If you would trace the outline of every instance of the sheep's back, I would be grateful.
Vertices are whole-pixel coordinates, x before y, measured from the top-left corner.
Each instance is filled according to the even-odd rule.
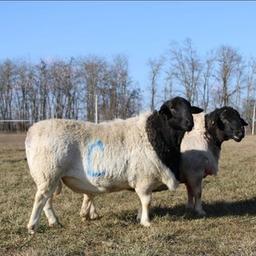
[[[194,122],[194,126],[191,132],[186,132],[182,140],[181,145],[181,152],[184,152],[188,150],[200,150],[207,151],[208,149],[208,144],[206,139],[205,136],[206,129],[205,128],[205,113],[202,113],[198,114],[194,114],[193,116]]]

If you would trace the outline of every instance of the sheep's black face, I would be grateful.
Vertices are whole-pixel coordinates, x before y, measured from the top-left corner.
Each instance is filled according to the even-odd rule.
[[[234,109],[230,107],[224,107],[220,109],[219,116],[218,126],[223,132],[224,140],[233,139],[238,142],[239,142],[243,139],[245,135],[245,131],[244,126],[248,125],[240,116],[238,112]]]
[[[173,127],[178,130],[189,131],[191,131],[194,125],[192,113],[199,113],[203,111],[202,109],[194,106],[191,106],[189,102],[183,98],[181,97],[176,97],[166,102],[162,105],[160,110],[159,113],[165,116],[168,120],[169,124]]]

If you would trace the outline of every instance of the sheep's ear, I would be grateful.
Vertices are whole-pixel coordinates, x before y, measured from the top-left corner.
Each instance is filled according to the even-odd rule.
[[[170,119],[172,116],[172,114],[171,109],[166,105],[168,104],[163,104],[160,109],[159,112],[161,115],[164,115],[168,118],[166,119]]]
[[[203,112],[203,109],[195,106],[191,106],[191,110],[192,114],[197,114]]]
[[[213,129],[217,126],[218,128],[222,130],[224,129],[224,125],[220,117],[219,113],[220,112],[216,110],[211,113],[206,115],[207,117],[207,126],[209,129]]]
[[[216,121],[217,125],[220,130],[224,130],[225,126],[221,119],[222,118],[218,118]]]
[[[248,123],[242,118],[240,118],[241,122],[243,126],[248,126]]]

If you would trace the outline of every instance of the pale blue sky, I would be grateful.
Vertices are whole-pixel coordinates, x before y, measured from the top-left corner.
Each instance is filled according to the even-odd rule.
[[[106,2],[75,2],[0,2],[0,60],[7,58],[24,58],[35,62],[40,58],[70,57],[84,56],[93,54],[108,58],[120,53],[128,56],[130,69],[133,80],[138,81],[141,87],[145,88],[148,78],[148,71],[147,62],[149,58],[158,56],[167,50],[170,42],[174,40],[180,42],[189,36],[201,55],[223,44],[227,44],[236,48],[243,54],[247,56],[256,56],[256,2],[201,2]]]

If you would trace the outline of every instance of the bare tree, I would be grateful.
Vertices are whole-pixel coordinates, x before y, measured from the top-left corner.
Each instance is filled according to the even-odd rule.
[[[249,62],[247,66],[246,85],[246,98],[244,99],[243,106],[243,114],[249,125],[252,131],[255,126],[253,115],[254,111],[254,107],[256,100],[256,60],[252,58]]]
[[[234,96],[233,103],[232,105],[239,111],[243,110],[242,109],[241,107],[242,93],[243,89],[247,88],[246,87],[245,82],[246,81],[245,74],[245,65],[242,60],[241,62],[238,63],[236,68],[235,71],[235,82],[234,80],[235,86],[235,93],[233,94]]]
[[[16,73],[16,67],[12,61],[8,59],[6,60],[0,64],[0,99],[1,103],[0,106],[1,118],[4,119],[9,119],[11,120],[14,114],[14,108],[13,94],[15,85]],[[10,130],[11,128],[11,124],[8,124],[5,128]]]
[[[40,120],[40,96],[42,97],[40,94],[40,89],[39,91],[37,76],[36,71],[36,67],[30,65],[30,70],[28,74],[28,82],[26,88],[26,98],[29,111],[27,119],[29,119],[31,124],[32,123],[33,123],[39,120]]]
[[[237,90],[238,89],[234,87],[234,75],[237,70],[237,68],[240,64],[242,60],[242,58],[238,51],[233,48],[229,46],[221,46],[217,51],[217,55],[216,59],[217,63],[217,67],[216,78],[220,85],[220,102],[219,102],[221,106],[230,104],[230,99]]]
[[[129,117],[131,114],[130,110],[131,106],[131,101],[134,97],[136,93],[133,91],[131,78],[129,76],[128,64],[128,60],[127,57],[121,55],[117,55],[113,60],[113,64],[111,66],[111,88],[116,92],[111,95],[111,96],[115,95],[116,96],[115,101],[115,107],[114,113],[116,117],[125,118]]]
[[[194,47],[193,47],[191,39],[186,39],[182,46],[174,43],[171,45],[170,54],[170,58],[171,70],[173,75],[175,79],[182,88],[183,86],[184,93],[186,98],[193,104],[198,101],[198,89],[200,81],[200,77],[202,70],[202,66],[201,61]]]
[[[159,57],[161,58],[154,59],[150,59],[148,62],[148,63],[150,70],[150,100],[151,98],[150,104],[150,108],[152,112],[155,109],[157,92],[158,83],[158,79],[160,75],[161,69],[164,63],[164,61],[163,57]]]
[[[85,89],[86,99],[86,110],[87,120],[92,121],[94,121],[95,97],[96,94],[98,94],[99,88],[103,82],[104,81],[106,65],[106,61],[103,59],[95,56],[91,56],[86,58],[82,60],[81,66],[86,90]]]
[[[164,83],[163,96],[163,101],[169,100],[173,95],[173,76],[172,72],[168,71],[166,71],[165,74],[166,75],[164,79]]]
[[[26,62],[22,61],[22,62],[17,64],[16,72],[17,76],[16,75],[15,92],[17,108],[17,114],[16,118],[20,119],[27,120],[30,118],[31,113],[29,97],[28,96],[31,92],[33,88],[35,75],[34,70],[32,65]],[[39,95],[35,95],[36,98]]]
[[[74,96],[77,95],[77,86],[75,78],[75,73],[73,64],[74,60],[72,57],[70,60],[66,61],[58,60],[53,62],[50,66],[50,95],[52,110],[53,115],[58,118],[74,118],[76,115],[74,111],[76,105]]]
[[[214,69],[214,63],[215,59],[211,52],[210,56],[208,56],[204,62],[204,67],[202,70],[202,95],[201,104],[205,112],[207,112],[209,106],[210,100],[210,91],[213,84],[212,81]]]
[[[39,97],[38,102],[39,114],[38,118],[39,120],[43,120],[51,116],[51,112],[50,114],[47,110],[48,105],[49,107],[49,101],[50,79],[50,75],[49,68],[44,60],[40,60],[40,62],[37,66],[36,64],[37,81],[38,97]]]

